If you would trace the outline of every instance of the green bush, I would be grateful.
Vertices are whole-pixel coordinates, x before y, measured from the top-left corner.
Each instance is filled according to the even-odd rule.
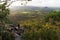
[[[48,29],[46,28],[42,30],[40,34],[41,36],[40,35],[41,39],[42,40],[58,40],[59,39],[59,35],[57,34],[59,34],[56,30],[52,29]]]
[[[30,30],[28,32],[28,30],[24,32],[22,36],[22,40],[59,40],[59,35],[60,33],[53,28],[48,28],[50,29],[46,28],[42,27],[44,28],[40,28],[39,30],[34,30],[36,29]],[[38,27],[38,26],[37,25],[37,27]]]
[[[45,21],[49,21],[49,18],[53,19],[53,22],[55,20],[56,21],[60,21],[59,17],[60,19],[60,11],[55,11],[53,12],[48,13],[45,17],[44,16]]]

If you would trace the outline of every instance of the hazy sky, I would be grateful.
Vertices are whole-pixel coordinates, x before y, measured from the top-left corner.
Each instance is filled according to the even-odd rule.
[[[45,7],[47,7],[45,6],[50,7],[60,7],[60,0],[33,0],[29,2],[28,1],[27,6],[35,6],[42,7],[40,6]],[[13,3],[12,2],[11,6],[22,6],[21,3],[21,1],[17,1]]]

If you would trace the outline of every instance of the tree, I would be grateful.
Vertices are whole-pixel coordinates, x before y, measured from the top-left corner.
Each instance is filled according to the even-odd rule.
[[[26,6],[29,1],[33,1],[31,0],[18,0],[18,1],[21,1],[21,5],[22,5]],[[0,3],[5,2],[11,1],[10,2],[7,6],[8,7],[14,2],[16,2],[17,0],[13,0],[14,1],[8,0],[4,0],[0,1]]]
[[[7,18],[10,12],[9,13],[9,9],[6,8],[6,6],[7,2],[6,2],[2,4],[0,4],[0,39],[5,40],[12,40],[11,35],[12,34],[8,31],[7,30],[5,27],[5,25],[8,21],[8,18]]]
[[[5,4],[1,4],[0,7],[0,22],[5,22],[7,19],[7,17],[9,13],[9,9],[6,8],[6,4],[8,3],[3,3]]]
[[[56,25],[55,21],[56,22],[60,22],[60,11],[52,11],[54,12],[49,12],[44,18],[44,19],[45,22],[49,22]]]

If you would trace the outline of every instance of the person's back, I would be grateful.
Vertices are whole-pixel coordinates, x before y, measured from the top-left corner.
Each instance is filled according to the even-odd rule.
[[[18,23],[18,25],[17,34],[21,35],[24,31],[20,26]]]

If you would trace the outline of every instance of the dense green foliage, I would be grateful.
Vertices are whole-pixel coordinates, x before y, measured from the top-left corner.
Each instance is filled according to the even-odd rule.
[[[53,27],[48,26],[44,27],[46,26],[37,26],[39,25],[33,27],[33,26],[28,27],[26,26],[25,25],[26,30],[23,34],[22,36],[22,40],[59,40],[59,36],[60,36],[59,33],[60,35],[60,32],[57,30],[52,26]]]
[[[7,17],[9,13],[9,9],[6,8],[6,3],[2,4],[0,6],[0,21],[6,21],[7,19]]]
[[[23,26],[26,29],[25,32],[23,33],[23,35],[22,35],[22,40],[60,40],[60,31],[59,30],[60,30],[59,28],[59,26],[56,26],[56,24],[59,24],[60,25],[60,24],[59,24],[60,23],[60,19],[59,18],[60,18],[60,11],[50,12],[49,13],[45,15],[43,20],[38,21],[36,20],[34,23],[33,21],[26,22],[21,24],[25,24],[25,26]],[[52,24],[55,23],[55,25]],[[42,19],[42,18],[41,18]],[[42,21],[42,22],[41,22]],[[59,22],[59,23],[58,22]]]
[[[60,11],[53,11],[55,12],[51,12],[46,15],[45,18],[46,22],[47,20],[48,22],[50,17],[53,21],[60,21],[59,17],[60,19]]]
[[[5,24],[7,24],[8,20],[7,18],[9,13],[9,9],[6,8],[6,3],[2,3],[4,4],[0,4],[0,40],[13,40],[11,37],[11,33],[6,29]]]

